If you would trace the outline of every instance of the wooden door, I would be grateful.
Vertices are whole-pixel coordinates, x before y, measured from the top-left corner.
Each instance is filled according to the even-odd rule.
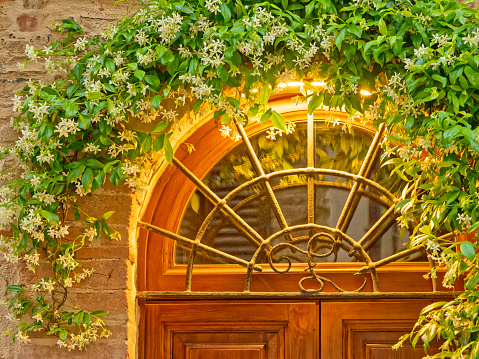
[[[415,350],[407,341],[404,347],[396,351],[391,348],[403,334],[410,332],[419,315],[422,308],[431,303],[430,301],[395,300],[379,302],[326,302],[321,304],[321,358],[335,359],[421,359],[426,355],[420,342]],[[433,343],[433,347],[427,354],[437,353],[440,343]]]
[[[144,358],[151,359],[300,359],[319,359],[319,306],[317,302],[277,302],[221,301],[181,301],[145,304],[145,339]]]

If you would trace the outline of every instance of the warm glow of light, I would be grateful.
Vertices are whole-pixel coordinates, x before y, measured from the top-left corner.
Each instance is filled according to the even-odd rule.
[[[288,82],[287,85],[289,87],[299,87],[303,85],[303,83],[301,82]]]
[[[311,82],[312,85],[318,87],[322,87],[326,86],[326,83],[324,82]]]
[[[361,91],[360,89],[360,94],[364,96],[370,96],[373,94],[368,91],[363,89]]]
[[[281,83],[276,86],[280,88],[293,87],[299,87],[304,86],[303,82],[289,82],[287,83]],[[313,84],[311,85],[318,87],[323,87],[327,84],[325,82],[315,81],[310,83]]]
[[[258,89],[255,88],[251,90],[251,92],[256,93],[258,92]]]

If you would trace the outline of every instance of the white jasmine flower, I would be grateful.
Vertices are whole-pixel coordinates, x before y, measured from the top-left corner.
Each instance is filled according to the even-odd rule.
[[[430,48],[425,47],[424,44],[420,44],[422,45],[417,49],[414,50],[414,55],[420,58],[425,56],[428,55],[428,49]]]
[[[75,44],[74,45],[75,52],[82,51],[83,51],[86,49],[86,45],[88,41],[86,37],[82,37],[84,38],[78,38]]]
[[[38,57],[36,53],[36,51],[34,47],[30,45],[27,44],[26,46],[25,53],[26,57],[31,61],[33,61],[37,59]]]

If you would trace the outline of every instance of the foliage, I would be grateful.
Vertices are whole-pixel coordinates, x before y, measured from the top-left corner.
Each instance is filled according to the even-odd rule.
[[[276,0],[265,2],[230,0],[154,0],[142,2],[140,10],[111,27],[101,36],[87,37],[73,20],[64,20],[56,29],[67,33],[66,40],[53,43],[47,49],[35,49],[27,44],[26,54],[29,61],[44,59],[47,72],[66,72],[66,77],[51,84],[31,82],[15,96],[13,126],[21,131],[21,137],[5,153],[21,164],[24,173],[20,179],[8,183],[2,190],[1,225],[12,230],[12,237],[3,239],[7,259],[14,261],[24,257],[32,271],[40,260],[51,262],[52,277],[35,284],[36,304],[23,298],[27,290],[19,286],[9,287],[15,294],[10,304],[17,316],[32,310],[35,322],[21,322],[14,331],[17,337],[27,341],[29,331],[41,328],[44,319],[49,333],[59,335],[61,345],[67,341],[68,325],[93,329],[88,319],[96,314],[82,311],[59,312],[64,301],[57,301],[55,293],[66,293],[66,288],[91,273],[79,271],[75,254],[87,241],[103,232],[110,237],[118,236],[105,224],[111,212],[99,219],[88,217],[75,203],[76,198],[102,187],[107,180],[116,185],[125,180],[134,189],[142,186],[141,173],[143,164],[155,152],[161,151],[170,163],[173,156],[172,137],[181,125],[182,108],[192,105],[195,114],[212,108],[222,125],[231,126],[232,137],[237,137],[233,122],[271,121],[279,130],[285,130],[287,125],[281,115],[268,107],[268,99],[281,83],[301,79],[307,92],[297,100],[308,101],[309,113],[320,106],[343,108],[353,117],[387,125],[388,139],[385,145],[392,158],[385,163],[394,166],[394,172],[415,187],[410,197],[399,202],[400,222],[405,227],[413,217],[419,220],[411,245],[423,243],[437,262],[447,268],[444,285],[449,287],[460,276],[466,276],[466,294],[437,310],[461,313],[464,303],[479,303],[475,296],[478,279],[476,241],[463,242],[458,252],[456,243],[436,240],[443,228],[456,233],[473,232],[478,228],[478,182],[479,36],[476,10],[450,0],[396,1],[362,0]],[[450,344],[445,351],[478,357],[474,321],[436,319],[430,310],[418,323],[425,346],[435,334],[446,336]],[[77,238],[69,238],[66,220],[69,210],[76,220],[85,219],[89,229]],[[150,131],[140,131],[131,125],[132,119],[152,124]],[[312,79],[320,79],[325,85],[315,86]],[[361,96],[360,89],[369,91],[370,96]],[[464,330],[471,333],[466,344]],[[70,347],[82,346],[70,340]]]

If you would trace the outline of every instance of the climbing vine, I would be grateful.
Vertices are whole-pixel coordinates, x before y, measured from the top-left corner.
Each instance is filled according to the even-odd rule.
[[[21,165],[22,175],[14,181],[7,169],[2,176],[8,182],[1,190],[0,225],[13,233],[1,240],[6,259],[13,262],[23,260],[33,272],[41,260],[51,264],[51,276],[31,286],[11,285],[8,303],[15,324],[10,334],[26,342],[31,330],[44,330],[59,337],[58,344],[69,349],[82,348],[101,335],[110,334],[99,317],[106,312],[63,308],[69,287],[93,274],[76,259],[76,252],[101,233],[115,240],[119,235],[106,224],[113,212],[105,213],[102,218],[91,218],[76,202],[78,197],[89,195],[109,181],[115,186],[124,181],[134,190],[144,187],[142,167],[158,151],[171,163],[173,155],[172,136],[179,131],[184,121],[211,109],[224,135],[237,139],[234,123],[271,122],[278,130],[287,131],[288,125],[281,115],[267,105],[270,95],[281,90],[281,83],[301,80],[305,91],[293,101],[307,101],[309,114],[319,107],[344,109],[355,120],[387,125],[386,162],[414,191],[398,203],[399,224],[405,227],[414,219],[419,223],[414,230],[410,245],[425,244],[435,262],[447,269],[443,285],[450,288],[460,276],[465,279],[465,292],[452,301],[425,308],[413,332],[401,340],[423,341],[425,348],[434,337],[445,339],[437,358],[479,357],[478,316],[479,257],[475,235],[478,226],[479,194],[478,190],[479,30],[476,10],[450,0],[396,1],[362,0],[274,0],[267,2],[231,0],[154,0],[133,4],[141,8],[108,28],[101,36],[87,36],[74,20],[64,20],[55,27],[67,37],[41,50],[26,45],[26,63],[43,62],[48,73],[62,74],[62,79],[49,84],[33,80],[15,95],[12,125],[21,133],[19,139],[3,152],[13,166]],[[83,235],[71,237],[66,220],[69,216],[88,225]],[[459,243],[436,239],[445,231],[470,234],[470,240]]]

